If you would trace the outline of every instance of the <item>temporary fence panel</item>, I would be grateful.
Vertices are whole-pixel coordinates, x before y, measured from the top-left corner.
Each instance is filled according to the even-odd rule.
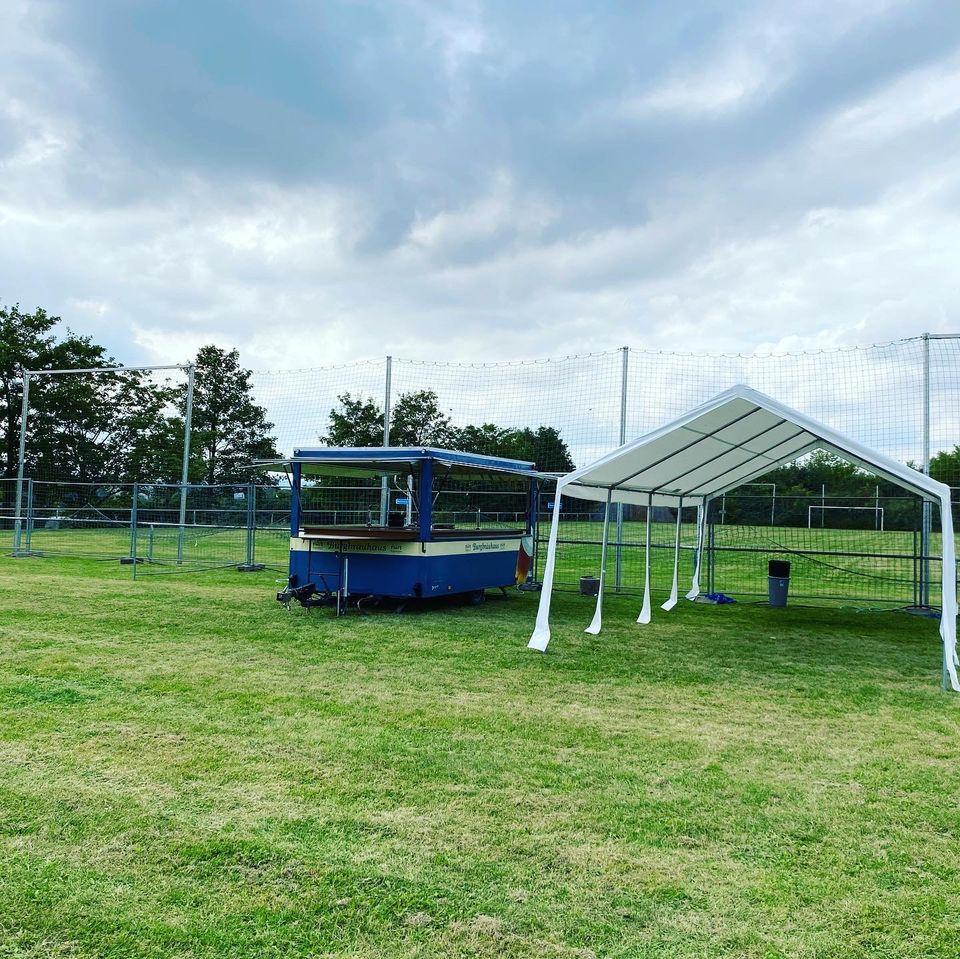
[[[366,405],[369,444],[384,443],[383,420],[393,427],[392,438],[428,444],[468,439],[476,452],[496,452],[535,460],[540,469],[566,471],[654,428],[736,382],[752,386],[898,460],[929,468],[936,478],[960,487],[960,337],[925,335],[887,344],[816,352],[706,355],[626,349],[537,361],[484,364],[445,363],[385,358],[314,370],[255,372],[251,377],[253,398],[264,408],[281,453],[329,438],[332,413],[345,395]],[[129,553],[130,482],[141,483],[136,502],[137,551],[151,550],[155,566],[249,565],[251,547],[258,562],[282,567],[289,533],[289,494],[283,486],[257,487],[252,507],[245,489],[152,484],[151,455],[182,456],[184,443],[127,443],[124,462],[112,458],[116,430],[141,430],[145,440],[163,412],[183,418],[188,369],[49,374],[32,377],[24,453],[20,464],[6,464],[7,477],[0,484],[0,549],[16,550],[16,465],[21,466],[20,550],[119,558]],[[762,592],[767,556],[794,555],[797,581],[793,591],[876,602],[926,602],[939,574],[931,557],[939,523],[934,512],[918,512],[900,498],[883,503],[883,530],[877,530],[876,500],[825,502],[754,487],[711,507],[711,583],[726,591]],[[611,525],[610,588],[632,589],[642,582],[643,510],[624,508]],[[599,564],[602,515],[596,511],[563,513],[562,536],[573,549],[558,581],[572,585]],[[453,523],[509,523],[518,511],[502,498],[450,491],[439,506]],[[61,435],[47,413],[49,390],[74,391],[86,413],[78,428]],[[169,378],[172,392],[166,412],[146,403],[136,417],[138,377]],[[337,509],[371,516],[383,502],[383,491],[343,492]],[[670,516],[653,516],[653,556],[672,553],[674,530]],[[696,545],[692,508],[681,528],[684,561],[692,563]],[[670,562],[654,578],[655,585],[669,589]],[[425,421],[410,415],[419,408],[432,411]],[[542,510],[552,495],[545,486]],[[516,445],[486,449],[483,443]]]

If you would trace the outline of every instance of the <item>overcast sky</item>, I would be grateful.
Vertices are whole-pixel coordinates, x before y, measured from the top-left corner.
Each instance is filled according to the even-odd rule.
[[[469,361],[523,358],[631,346],[685,350],[742,351],[830,347],[960,328],[960,5],[950,0],[782,2],[503,2],[138,0],[4,0],[0,5],[0,300],[47,308],[127,362],[181,362],[206,341],[237,347],[251,368],[304,367],[384,355]]]

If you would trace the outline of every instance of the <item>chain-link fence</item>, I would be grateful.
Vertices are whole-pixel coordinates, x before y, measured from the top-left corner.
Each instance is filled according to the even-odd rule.
[[[778,496],[773,489],[768,495],[728,495],[712,504],[707,529],[703,583],[705,591],[760,596],[765,593],[768,559],[790,559],[794,596],[882,605],[920,605],[921,568],[926,560],[930,567],[930,589],[936,595],[940,580],[938,533],[934,532],[928,554],[923,551],[920,502],[916,497],[872,497],[869,502],[849,496]],[[286,570],[290,530],[290,493],[287,487],[248,484],[188,488],[185,524],[180,524],[180,486],[151,484],[70,484],[25,480],[22,556],[73,556],[138,564],[137,575],[222,567]],[[558,585],[574,586],[581,576],[597,573],[603,512],[591,504],[589,511],[562,512]],[[325,524],[377,523],[380,487],[326,487],[323,498],[305,496],[304,514],[313,522]],[[644,577],[645,509],[636,507],[623,523],[622,538],[610,546],[621,555],[621,590],[639,591]],[[672,573],[676,514],[667,508],[657,508],[652,519],[652,558],[654,587],[667,591]],[[523,510],[486,509],[475,492],[470,506],[443,511],[442,521],[470,530],[513,525],[526,519]],[[681,544],[688,568],[695,563],[696,540],[695,509],[688,509],[683,517]],[[10,480],[2,484],[1,533],[6,549],[12,549],[13,512]],[[550,518],[545,508],[537,518],[545,536]],[[541,557],[543,544],[538,536],[537,551]]]
[[[527,431],[529,456],[543,466],[562,454],[578,465],[658,426],[738,382],[753,386],[885,454],[960,486],[960,408],[960,336],[925,336],[860,348],[775,355],[701,355],[627,349],[529,362],[482,364],[442,363],[385,358],[323,369],[255,372],[250,379],[253,397],[266,412],[279,451],[320,444],[342,395],[360,398],[386,417],[407,397],[427,392],[440,418],[456,431],[471,427]],[[57,431],[56,423],[37,422],[20,462],[24,482],[0,481],[0,548],[10,552],[143,560],[144,569],[185,569],[222,565],[286,567],[290,494],[284,486],[119,484],[102,480],[110,463],[110,436],[98,437],[94,425],[69,451],[59,474],[45,467],[44,445],[32,437]],[[712,503],[707,547],[709,586],[729,592],[764,592],[767,557],[793,556],[796,593],[909,605],[920,595],[924,569],[930,568],[923,594],[935,588],[938,518],[922,510],[916,498],[883,492],[853,497],[824,487],[817,497],[762,482]],[[570,583],[599,566],[600,519],[578,508],[562,524],[560,580]],[[624,590],[643,583],[644,510],[626,509],[612,531],[615,582]],[[329,521],[361,520],[378,508],[375,494],[360,503],[354,491],[345,490]],[[672,554],[673,520],[667,515],[654,521],[654,556]],[[445,504],[457,524],[493,512],[478,502]],[[694,553],[692,513],[682,532],[685,552]],[[135,392],[113,379],[111,388],[135,408]],[[44,381],[38,376],[31,387],[42,409]],[[654,583],[668,586],[670,576],[654,568]]]

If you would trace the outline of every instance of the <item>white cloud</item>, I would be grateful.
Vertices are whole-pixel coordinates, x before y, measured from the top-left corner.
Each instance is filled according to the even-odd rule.
[[[648,27],[677,44],[654,68],[630,61],[616,22],[590,10],[564,26],[550,10],[511,43],[512,14],[468,3],[444,12],[416,2],[403,8],[404,39],[420,40],[406,60],[397,38],[370,38],[363,63],[389,62],[391,72],[370,78],[374,104],[333,102],[310,135],[272,145],[268,136],[219,143],[220,129],[191,142],[177,114],[190,106],[169,91],[161,99],[171,133],[162,150],[143,138],[117,103],[143,79],[131,73],[127,91],[109,55],[58,28],[59,8],[4,4],[0,44],[0,297],[57,312],[126,361],[180,362],[205,341],[238,348],[252,367],[324,365],[386,354],[478,361],[633,346],[734,351],[821,348],[946,328],[960,307],[950,252],[960,245],[957,222],[960,61],[942,37],[957,29],[928,11],[926,32],[948,52],[927,52],[917,27],[915,61],[885,72],[881,58],[826,90],[818,73],[834,48],[908,7],[829,6],[828,29],[815,30],[813,13],[766,5],[716,26],[674,9],[654,13]],[[310,103],[338,78],[319,72],[314,91],[288,90],[290,123],[311,123]],[[224,96],[266,82],[252,74],[239,79],[203,75]],[[284,93],[272,89],[237,107],[261,110]],[[281,72],[283,53],[264,36],[265,57]],[[248,129],[272,131],[265,115],[249,117]],[[540,35],[571,49],[536,47]]]

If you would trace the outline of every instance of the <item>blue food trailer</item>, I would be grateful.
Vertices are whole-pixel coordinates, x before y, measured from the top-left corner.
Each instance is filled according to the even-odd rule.
[[[531,462],[432,448],[296,448],[290,458],[257,464],[287,471],[292,495],[288,586],[276,596],[287,605],[294,599],[305,607],[332,605],[338,614],[364,603],[393,602],[399,611],[409,600],[466,594],[473,602],[483,602],[486,589],[510,587],[525,580],[532,559],[538,473]]]

